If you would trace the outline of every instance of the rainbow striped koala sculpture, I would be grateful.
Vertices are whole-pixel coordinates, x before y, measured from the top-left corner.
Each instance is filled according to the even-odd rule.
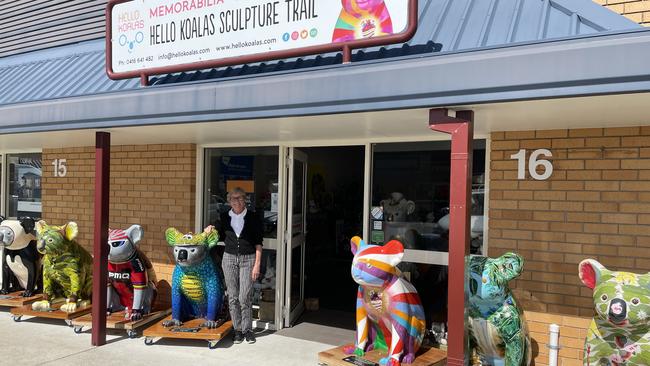
[[[357,321],[357,335],[355,345],[344,348],[345,353],[361,356],[373,349],[388,351],[388,356],[380,360],[381,365],[400,365],[400,362],[412,363],[423,340],[426,326],[424,312],[419,296],[413,285],[403,278],[396,266],[401,262],[404,250],[400,242],[393,240],[383,246],[367,245],[358,237],[351,238],[351,248],[354,255],[351,271],[353,279],[359,284],[356,315]]]

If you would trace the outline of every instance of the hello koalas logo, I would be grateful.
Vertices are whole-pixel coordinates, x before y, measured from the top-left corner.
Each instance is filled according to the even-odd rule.
[[[393,28],[390,14],[384,0],[342,0],[342,8],[332,36],[332,42],[343,42],[376,37],[393,34]]]

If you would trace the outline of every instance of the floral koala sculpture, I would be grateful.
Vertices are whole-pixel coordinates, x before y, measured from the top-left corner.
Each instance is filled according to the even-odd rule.
[[[217,231],[212,228],[207,232],[203,232],[199,234],[184,234],[173,228],[168,228],[165,233],[167,242],[173,249],[176,264],[172,279],[172,319],[164,321],[162,325],[166,327],[181,326],[185,320],[193,318],[202,318],[206,320],[200,326],[208,328],[215,328],[220,325],[217,318],[223,303],[223,288],[215,266],[209,254],[210,248],[216,246],[218,241]]]
[[[74,312],[80,306],[89,304],[92,296],[92,256],[74,240],[79,232],[76,222],[70,222],[62,226],[51,226],[42,220],[36,223],[37,239],[37,250],[44,255],[43,262],[43,300],[32,303],[33,310],[40,311],[51,311],[51,303],[66,300],[60,309],[65,312]]]
[[[584,353],[583,364],[587,366],[610,365],[624,365],[628,366],[645,365],[650,365],[650,274],[637,274],[626,272],[618,272],[608,270],[594,259],[585,259],[579,265],[579,276],[583,283],[593,291],[593,299],[596,311],[588,330],[584,346]]]
[[[144,234],[144,229],[139,225],[133,225],[126,230],[118,229],[109,230],[108,245],[109,243],[108,266],[107,311],[110,313],[125,310],[125,318],[134,321],[142,319],[143,315],[150,312],[157,293],[155,275],[150,261],[137,247]]]
[[[468,256],[469,282],[466,288],[468,300],[467,310],[468,314],[467,324],[471,348],[474,348],[481,359],[492,365],[519,366],[529,365],[531,361],[531,343],[528,335],[526,323],[522,310],[508,287],[508,282],[518,276],[523,269],[523,259],[515,253],[506,253],[498,258],[490,258],[482,256]]]
[[[351,248],[354,255],[351,272],[353,278],[359,285],[357,296],[356,319],[357,325],[355,346],[345,346],[344,352],[361,356],[373,349],[388,351],[388,356],[380,360],[380,365],[397,366],[403,363],[413,363],[416,354],[422,343],[426,326],[424,311],[417,291],[413,285],[403,278],[396,266],[401,262],[404,250],[402,244],[394,239],[383,246],[367,245],[358,237],[352,237]]]

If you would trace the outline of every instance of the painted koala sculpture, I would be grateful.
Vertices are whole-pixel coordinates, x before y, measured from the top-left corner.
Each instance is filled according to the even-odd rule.
[[[125,230],[117,229],[109,230],[108,245],[109,243],[108,266],[107,311],[110,313],[125,310],[125,318],[133,321],[142,319],[143,315],[150,312],[156,297],[156,280],[151,263],[145,255],[138,249],[138,245],[144,234],[143,228],[139,225],[133,225]]]
[[[209,233],[203,232],[199,234],[184,234],[173,228],[168,228],[165,233],[168,244],[172,246],[176,263],[172,279],[172,319],[164,321],[162,325],[166,327],[182,325],[183,321],[193,318],[202,318],[206,320],[200,326],[214,329],[220,325],[216,320],[223,304],[223,289],[219,275],[209,253],[210,248],[216,246],[218,241],[218,235],[216,230],[212,229]]]
[[[381,365],[400,365],[400,362],[412,363],[423,340],[426,326],[424,310],[415,287],[402,277],[396,266],[401,262],[404,250],[400,242],[393,240],[383,246],[366,245],[360,237],[352,237],[351,242],[351,250],[354,255],[351,272],[353,278],[359,285],[357,296],[356,317],[357,326],[355,346],[349,346],[344,349],[345,353],[361,356],[373,349],[388,351],[388,356],[380,360]]]
[[[520,275],[523,268],[523,259],[515,253],[507,253],[502,256],[494,259],[482,256],[474,256],[468,257],[469,283],[466,287],[468,302],[467,308],[468,314],[468,320],[467,325],[470,338],[470,352],[473,347],[479,356],[490,364],[512,366],[529,365],[531,361],[531,345],[526,322],[521,308],[508,287],[508,282]]]
[[[2,278],[2,286],[0,290],[0,294],[6,294],[11,291],[15,291],[19,287],[23,289],[22,297],[28,297],[33,296],[42,286],[40,272],[41,274],[41,256],[37,250],[36,238],[34,229],[35,225],[34,219],[29,217],[22,217],[17,220],[6,220],[0,215],[0,246],[4,249],[4,253],[1,258]]]
[[[57,302],[65,298],[65,302],[60,309],[66,312],[74,312],[78,306],[89,304],[92,296],[92,256],[74,240],[79,232],[76,222],[70,222],[63,226],[51,226],[42,220],[36,223],[36,230],[38,235],[37,244],[38,251],[43,255],[43,300],[32,303],[33,310],[42,311],[51,310],[50,301]]]
[[[332,42],[342,42],[393,34],[392,20],[384,0],[341,0],[342,8],[333,33]]]
[[[650,365],[650,274],[637,274],[626,272],[618,272],[608,270],[594,259],[585,259],[579,265],[579,276],[583,283],[593,291],[593,298],[596,311],[588,330],[584,346],[584,353],[583,364],[588,366],[605,365],[626,365],[630,366],[641,365]]]

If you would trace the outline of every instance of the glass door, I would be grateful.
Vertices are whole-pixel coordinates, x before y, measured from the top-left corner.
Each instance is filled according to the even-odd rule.
[[[288,173],[287,211],[287,215],[285,235],[286,265],[286,273],[284,313],[284,320],[285,326],[291,326],[304,310],[304,275],[306,220],[306,189],[307,155],[294,148],[289,148],[287,163]]]

